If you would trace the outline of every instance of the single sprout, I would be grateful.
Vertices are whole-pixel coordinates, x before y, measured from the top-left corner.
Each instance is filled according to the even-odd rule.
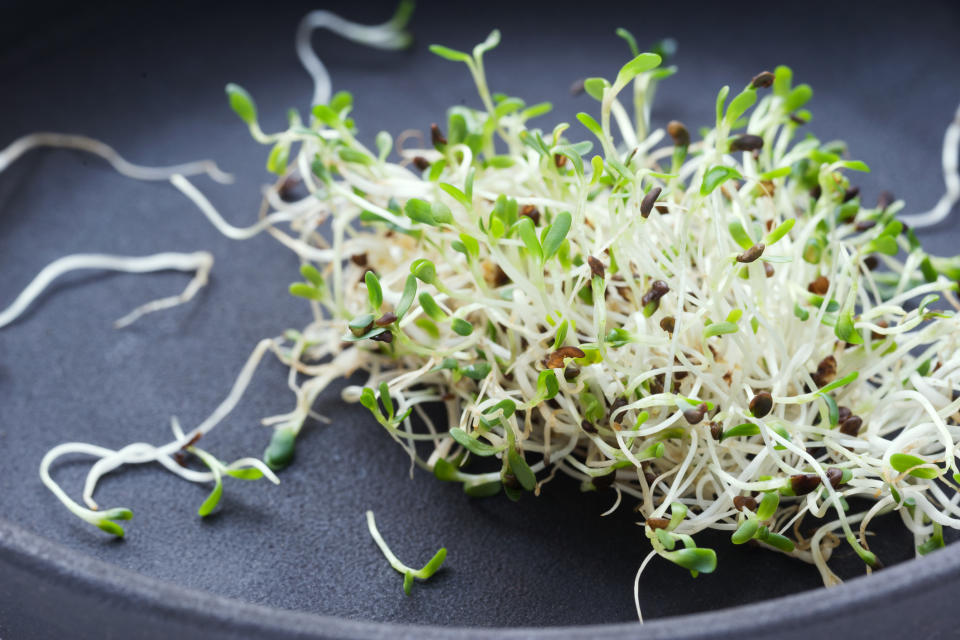
[[[411,592],[414,579],[426,581],[440,569],[447,555],[446,548],[440,548],[434,555],[427,564],[420,569],[413,569],[401,562],[393,553],[383,539],[377,528],[373,512],[369,510],[366,513],[367,526],[370,534],[377,545],[392,567],[404,576],[403,585],[404,593],[409,596]]]

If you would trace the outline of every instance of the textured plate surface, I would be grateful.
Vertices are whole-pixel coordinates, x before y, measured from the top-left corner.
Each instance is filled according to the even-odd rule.
[[[46,263],[71,252],[146,253],[208,249],[217,256],[212,283],[194,302],[115,332],[112,321],[146,300],[181,290],[183,274],[132,276],[91,272],[67,275],[0,336],[0,449],[5,453],[0,500],[0,615],[0,637],[19,638],[69,629],[79,636],[122,634],[124,630],[196,634],[202,629],[240,637],[254,628],[356,636],[410,632],[409,628],[351,627],[352,621],[473,627],[541,627],[632,621],[632,578],[648,547],[628,508],[601,519],[614,495],[579,494],[574,483],[556,480],[539,499],[474,501],[419,471],[409,478],[409,460],[362,410],[343,404],[334,388],[318,407],[333,423],[309,426],[281,486],[228,484],[218,515],[201,521],[194,513],[207,492],[150,466],[113,474],[99,488],[100,503],[134,508],[127,539],[116,543],[68,514],[40,483],[35,471],[44,452],[65,439],[118,447],[133,441],[166,442],[170,415],[195,425],[219,403],[256,341],[307,322],[306,308],[285,293],[296,272],[296,259],[266,236],[240,243],[224,239],[169,185],[134,182],[116,175],[100,160],[69,151],[32,152],[0,177],[0,305],[6,305]],[[761,70],[784,62],[815,89],[813,130],[823,140],[843,138],[874,170],[860,180],[865,202],[889,188],[918,210],[931,206],[943,189],[939,166],[941,135],[960,97],[960,12],[949,4],[921,4],[908,17],[893,5],[810,4],[789,8],[683,4],[683,8],[589,4],[539,8],[494,2],[475,7],[424,4],[414,17],[417,48],[405,54],[370,51],[322,33],[313,39],[335,82],[356,95],[355,119],[368,142],[378,130],[426,129],[451,104],[477,102],[466,70],[425,51],[431,41],[466,48],[500,26],[504,42],[487,60],[493,89],[556,105],[543,128],[593,107],[588,97],[571,98],[569,84],[585,76],[612,75],[628,54],[612,29],[626,25],[645,44],[669,35],[679,40],[678,75],[662,84],[653,116],[656,125],[677,118],[694,128],[710,120],[718,86],[740,87]],[[199,8],[178,4],[92,10],[70,5],[6,9],[0,22],[0,145],[35,130],[77,132],[103,139],[135,162],[160,165],[210,156],[239,179],[231,188],[196,180],[228,219],[240,225],[254,219],[266,155],[226,106],[222,85],[238,81],[255,96],[265,128],[283,126],[286,108],[306,105],[312,89],[293,52],[292,35],[305,3],[263,7]],[[676,618],[671,626],[609,627],[611,635],[734,632],[740,623],[754,635],[804,629],[797,607],[860,630],[897,616],[932,631],[949,601],[942,587],[915,601],[899,592],[921,576],[931,584],[957,583],[958,548],[835,590],[717,616]],[[651,618],[721,609],[815,588],[821,583],[814,568],[767,552],[737,548],[705,535],[718,550],[719,570],[695,580],[673,566],[655,561],[645,575],[641,602]],[[258,418],[290,408],[283,368],[266,361],[241,406],[205,443],[223,458],[260,453],[268,437]],[[365,509],[374,509],[383,533],[400,557],[424,561],[441,544],[450,550],[447,568],[408,597],[364,530]],[[896,530],[872,544],[888,564],[912,557],[909,538]],[[375,3],[340,3],[332,8],[357,21],[379,22],[393,10]],[[955,254],[958,234],[949,221],[923,234],[933,252]],[[56,479],[76,494],[88,464],[72,459],[56,466]],[[857,575],[851,554],[839,551],[840,571]],[[52,602],[61,602],[59,618],[48,614]]]

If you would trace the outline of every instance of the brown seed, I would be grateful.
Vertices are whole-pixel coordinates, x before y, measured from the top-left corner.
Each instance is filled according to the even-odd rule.
[[[742,263],[751,263],[758,259],[763,253],[765,246],[762,242],[754,245],[741,254],[736,257],[736,261]]]
[[[592,479],[592,483],[597,490],[600,491],[607,489],[612,485],[615,479],[615,472],[611,472],[601,476],[594,476]]]
[[[299,181],[292,176],[290,176],[281,184],[277,191],[278,195],[282,201],[289,202],[297,199],[293,192]]]
[[[361,253],[352,255],[350,259],[356,265],[362,267],[366,267],[368,260],[366,253]]]
[[[657,475],[649,471],[644,471],[644,478],[648,486],[650,486],[657,480]]]
[[[755,417],[761,418],[769,414],[772,409],[773,403],[772,397],[770,393],[766,391],[762,391],[753,397],[749,404],[749,408]]]
[[[871,331],[871,338],[875,340],[884,340],[887,336],[883,334],[879,333],[875,331]],[[886,328],[889,326],[887,322],[883,320],[880,320],[875,323],[880,327]]]
[[[431,141],[435,148],[436,147],[443,146],[447,144],[447,140],[440,129],[436,123],[432,123],[430,128],[431,130]]]
[[[730,143],[730,151],[753,151],[761,149],[763,147],[764,141],[762,137],[750,134],[743,134],[734,139]]]
[[[817,370],[812,377],[819,388],[831,382],[836,378],[837,370],[837,363],[834,355],[828,355],[818,363]]]
[[[855,186],[845,190],[843,201],[844,203],[849,201],[853,199],[859,195],[860,187]]]
[[[520,210],[519,215],[524,216],[530,217],[533,222],[535,226],[539,224],[540,218],[540,212],[534,205],[528,204],[523,206]]]
[[[709,424],[711,436],[714,440],[718,441],[721,440],[723,432],[723,428],[721,424],[711,421]]]
[[[798,496],[808,494],[819,486],[821,482],[820,476],[816,474],[798,474],[790,476],[791,487],[794,493]]]
[[[580,369],[573,365],[574,364],[570,364],[565,367],[564,372],[564,377],[567,381],[571,381],[577,378],[580,373]]]
[[[668,285],[663,280],[656,280],[651,283],[650,289],[644,294],[641,300],[642,305],[645,306],[651,302],[657,302],[670,290]]]
[[[874,255],[868,255],[863,259],[864,264],[868,270],[872,270],[876,269],[879,263],[878,258]]]
[[[841,422],[839,428],[840,432],[851,437],[857,437],[862,426],[862,419],[858,416],[854,415]]]
[[[753,77],[751,82],[751,86],[756,89],[759,88],[769,88],[773,84],[775,77],[773,73],[765,70]]]
[[[579,79],[574,82],[570,85],[569,90],[571,96],[579,96],[585,92],[585,79]]]
[[[814,200],[818,200],[822,194],[822,188],[819,184],[810,189],[809,194]]]
[[[554,154],[554,163],[557,168],[562,168],[566,165],[567,161],[567,157],[563,155],[559,154]]]
[[[664,215],[669,213],[669,208],[665,205],[664,205],[659,204],[655,206],[655,208],[659,213]]]
[[[791,114],[790,117],[791,121],[792,121],[797,124],[800,125],[806,124],[807,120],[795,114]]]
[[[853,415],[851,410],[845,406],[839,406],[838,409],[838,423],[841,423]]]
[[[579,348],[570,346],[566,346],[558,349],[549,355],[546,360],[546,367],[550,369],[565,368],[564,358],[581,358],[585,357],[585,353]]]
[[[186,454],[182,451],[176,451],[172,456],[174,460],[179,466],[183,467],[187,467],[187,458]]]
[[[841,469],[837,468],[830,468],[826,470],[826,475],[832,487],[835,489],[841,484],[843,473]]]
[[[189,441],[183,445],[181,449],[185,450],[190,447],[197,443],[203,435],[202,431],[193,435]]]
[[[592,256],[587,256],[587,262],[589,266],[593,277],[597,277],[604,278],[605,274],[605,268],[602,262],[596,258]]]
[[[648,192],[642,200],[640,207],[640,213],[643,218],[647,218],[650,214],[658,197],[659,197],[662,191],[661,187],[654,187]]]
[[[826,294],[829,288],[830,283],[828,277],[821,275],[808,284],[807,290],[812,293],[822,296]]]
[[[775,273],[774,267],[768,262],[764,262],[763,264],[766,277],[769,278],[773,277]]]
[[[859,220],[855,223],[854,227],[857,232],[861,232],[866,231],[873,228],[876,224],[876,220]]]
[[[584,420],[581,423],[581,428],[587,433],[597,433],[597,430],[593,424],[590,421]]]
[[[505,472],[502,477],[502,484],[507,488],[515,489],[519,489],[521,486],[519,482],[514,474],[510,472]]]
[[[418,170],[423,171],[430,167],[430,162],[425,158],[421,156],[415,156],[412,161],[414,165]]]
[[[389,331],[384,332],[371,337],[370,339],[374,341],[386,343],[392,343],[394,338],[393,333]]]
[[[881,192],[878,198],[877,204],[877,208],[883,211],[894,202],[895,198],[891,192],[885,190]]]
[[[670,524],[670,519],[656,517],[658,518],[646,518],[646,525],[652,529],[666,529]]]
[[[757,502],[754,498],[746,496],[735,496],[733,499],[733,503],[735,508],[742,511],[745,508],[751,511],[756,511],[758,506]]]
[[[611,405],[608,411],[608,416],[611,417],[618,410],[628,404],[627,400],[621,398],[617,398]]]
[[[669,333],[673,333],[675,329],[675,318],[672,316],[666,316],[661,319],[659,324],[660,328]]]
[[[375,325],[379,327],[384,327],[391,324],[397,320],[397,316],[392,312],[387,312],[375,320]]]
[[[681,147],[689,146],[690,142],[690,135],[684,124],[679,121],[673,120],[668,123],[667,127],[667,131],[676,146]]]
[[[700,406],[683,411],[683,416],[688,423],[692,425],[697,424],[702,421],[707,411],[707,404],[701,404]]]

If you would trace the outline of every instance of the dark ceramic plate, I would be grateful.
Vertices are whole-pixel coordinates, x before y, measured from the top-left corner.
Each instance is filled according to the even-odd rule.
[[[281,486],[229,484],[218,514],[201,521],[194,513],[207,492],[150,466],[113,474],[98,489],[102,502],[135,509],[126,540],[115,542],[69,515],[39,482],[36,469],[44,452],[64,439],[117,447],[135,440],[166,441],[170,414],[195,425],[221,400],[257,339],[306,322],[305,308],[285,292],[296,271],[296,260],[266,236],[239,244],[222,238],[170,185],[129,182],[96,159],[66,151],[32,152],[0,177],[0,306],[11,300],[43,265],[67,253],[98,251],[131,254],[209,249],[217,256],[212,284],[193,302],[116,332],[110,322],[147,299],[181,290],[183,274],[132,276],[91,272],[67,275],[0,335],[0,636],[6,639],[46,637],[428,637],[450,636],[625,637],[858,637],[895,628],[922,638],[948,632],[952,588],[960,585],[960,548],[950,548],[918,561],[894,518],[878,524],[877,552],[892,567],[827,592],[813,567],[764,551],[732,547],[719,536],[701,536],[718,551],[719,571],[697,579],[669,564],[655,561],[644,576],[641,599],[651,623],[633,624],[632,578],[648,547],[628,508],[604,519],[612,494],[580,494],[573,482],[556,481],[538,498],[475,500],[419,471],[410,479],[407,458],[363,412],[342,403],[335,388],[320,403],[333,424],[309,426]],[[514,3],[421,5],[413,23],[419,45],[410,53],[373,52],[320,33],[314,41],[335,82],[357,96],[356,119],[368,141],[379,129],[424,128],[443,117],[445,105],[475,100],[469,77],[460,66],[429,55],[426,42],[468,47],[498,26],[504,42],[489,58],[489,75],[496,90],[556,104],[552,123],[589,108],[588,98],[571,98],[567,87],[581,77],[612,74],[628,55],[613,28],[629,26],[644,44],[669,35],[679,40],[679,75],[663,84],[653,116],[658,125],[676,117],[695,127],[710,120],[719,85],[743,86],[756,72],[784,62],[815,88],[813,128],[822,139],[844,138],[875,170],[860,181],[865,200],[891,189],[918,210],[931,206],[943,190],[939,162],[942,133],[960,96],[960,13],[952,4],[911,5],[909,16],[893,5],[806,2],[791,6],[551,4],[540,8]],[[266,126],[282,127],[286,107],[306,105],[312,88],[292,49],[292,33],[305,4],[219,8],[172,4],[92,10],[69,3],[4,8],[0,25],[0,145],[33,130],[81,132],[108,141],[135,162],[157,165],[210,156],[239,178],[233,188],[197,181],[227,218],[241,225],[254,218],[265,155],[226,106],[222,85],[237,81],[254,93]],[[282,368],[268,362],[243,402],[207,444],[226,458],[260,453],[269,435],[257,420],[290,407]],[[400,557],[425,560],[441,543],[450,550],[447,568],[408,597],[366,533],[362,512],[374,509],[382,530]],[[343,3],[333,8],[358,21],[381,22],[393,8],[365,3]],[[948,222],[923,234],[934,253],[955,253],[959,235]],[[55,477],[76,492],[87,462],[70,460],[56,465]],[[851,554],[840,551],[836,567],[849,578],[861,572]]]

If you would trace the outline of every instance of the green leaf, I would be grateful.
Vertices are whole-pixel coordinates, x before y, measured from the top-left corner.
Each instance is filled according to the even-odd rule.
[[[480,498],[493,496],[499,493],[502,486],[502,484],[499,480],[489,481],[490,482],[474,483],[465,482],[463,486],[465,492],[468,496]]]
[[[210,514],[215,508],[219,502],[222,495],[223,486],[221,478],[218,476],[216,479],[215,485],[212,491],[202,504],[198,510],[198,515],[204,517]]]
[[[729,86],[723,86],[718,93],[716,101],[716,121],[718,128],[723,119],[725,103],[729,93]]]
[[[888,235],[881,235],[871,241],[870,248],[874,251],[890,256],[895,256],[900,250],[895,238]]]
[[[768,520],[774,515],[779,504],[780,498],[779,494],[775,491],[765,492],[758,506],[756,514],[758,519],[762,521]]]
[[[821,398],[827,407],[828,415],[828,421],[831,427],[835,427],[839,421],[839,409],[834,398],[826,393],[818,393],[817,395]]]
[[[556,375],[552,369],[542,370],[538,375],[537,386],[537,395],[544,400],[552,399],[559,391],[559,383],[557,382]],[[584,410],[589,414],[589,409]]]
[[[741,423],[723,432],[721,436],[721,441],[731,437],[743,437],[756,435],[760,433],[760,430],[758,425],[751,423]]]
[[[602,129],[598,122],[593,117],[586,113],[580,111],[576,117],[585,127],[601,140],[604,140],[604,134]]]
[[[488,376],[492,369],[491,365],[486,362],[479,362],[460,369],[461,374],[466,377],[479,381],[484,379]]]
[[[784,99],[789,93],[791,88],[793,73],[790,67],[781,65],[775,69],[775,77],[773,87],[773,94]]]
[[[416,295],[418,286],[417,279],[412,273],[407,278],[400,300],[395,310],[398,320],[403,318],[409,310]]]
[[[331,128],[336,128],[342,124],[338,115],[327,105],[318,104],[313,107],[312,114],[322,123]]]
[[[868,173],[870,173],[871,169],[867,164],[862,161],[856,160],[851,161],[844,161],[840,162],[841,166],[842,166],[848,169]]]
[[[932,479],[937,478],[940,474],[939,469],[932,469],[928,467],[924,467],[911,469],[920,465],[927,465],[932,464],[928,460],[912,455],[900,453],[891,455],[890,462],[891,467],[895,470],[902,473],[910,469],[909,475],[924,479]]]
[[[468,210],[472,209],[472,203],[462,191],[453,185],[446,183],[438,183],[438,186],[456,200]]]
[[[528,216],[522,216],[514,226],[518,231],[520,237],[527,249],[529,253],[539,260],[543,262],[543,252],[538,239],[536,233],[532,219]]]
[[[366,154],[357,150],[345,147],[338,150],[338,154],[341,159],[346,162],[368,166],[373,164],[374,162],[372,158]]]
[[[739,221],[734,220],[728,224],[728,229],[732,237],[738,245],[745,250],[750,248],[755,244],[749,236]]]
[[[593,77],[585,79],[584,83],[584,89],[587,94],[600,102],[603,97],[603,93],[605,89],[611,86],[608,80],[601,77]]]
[[[458,473],[456,466],[452,463],[443,458],[438,458],[434,464],[433,471],[435,477],[442,481],[454,481],[458,479]]]
[[[496,447],[471,436],[463,430],[459,428],[452,428],[449,433],[455,441],[472,453],[478,456],[485,457],[492,456],[502,451],[504,447]]]
[[[793,227],[795,223],[795,218],[788,218],[769,233],[768,233],[764,239],[764,244],[768,247],[774,244],[786,235]]]
[[[855,329],[852,315],[849,311],[841,314],[838,318],[834,328],[834,332],[837,338],[851,344],[863,344],[863,339],[859,332]]]
[[[379,389],[380,399],[387,412],[387,416],[388,420],[392,420],[395,415],[395,408],[392,397],[389,392],[389,385],[385,382],[381,382],[378,389]]]
[[[782,535],[772,532],[768,532],[762,541],[782,551],[789,553],[795,549],[795,545],[793,541]]]
[[[367,271],[364,276],[366,286],[368,290],[368,295],[370,303],[373,309],[379,310],[383,302],[383,294],[379,279],[373,271]]]
[[[385,131],[380,131],[375,138],[375,144],[378,151],[378,159],[382,162],[384,162],[391,151],[393,146],[393,139],[389,132]]]
[[[698,548],[687,548],[663,553],[665,558],[686,569],[700,573],[712,573],[716,568],[717,562],[715,553],[712,549]]]
[[[406,204],[404,208],[404,213],[413,221],[431,225],[435,225],[431,204],[423,199],[411,198]]]
[[[722,166],[714,166],[705,173],[702,184],[700,188],[700,194],[705,196],[713,192],[720,185],[730,179],[742,179],[742,175],[737,170],[730,167]]]
[[[812,98],[813,92],[810,86],[806,84],[801,84],[790,91],[784,103],[784,107],[786,111],[793,111],[803,106]]]
[[[446,319],[447,315],[438,304],[433,297],[427,292],[422,292],[418,297],[419,302],[421,307],[428,316],[435,321],[440,322],[444,321]]]
[[[320,300],[322,296],[320,291],[313,286],[305,283],[293,283],[289,285],[289,293],[297,297],[300,297],[311,300]]]
[[[461,62],[472,63],[472,60],[469,54],[440,45],[433,44],[429,46],[429,51],[434,54],[447,60]]]
[[[726,111],[725,121],[728,126],[732,126],[747,110],[755,104],[756,100],[756,90],[752,88],[748,88],[735,97],[734,97]]]
[[[732,535],[730,540],[735,544],[743,544],[753,538],[759,528],[759,520],[751,518],[744,521]]]
[[[809,312],[804,309],[800,307],[798,303],[795,303],[794,308],[794,315],[802,321],[806,321],[809,317]]]
[[[248,468],[234,469],[229,469],[225,470],[226,474],[232,477],[244,480],[250,480],[250,481],[259,479],[263,477],[263,472],[259,469],[255,467],[246,467]]]
[[[709,325],[704,332],[704,337],[707,338],[720,335],[736,333],[738,330],[738,326],[731,322],[717,322]]]
[[[266,168],[268,171],[277,175],[282,175],[286,170],[288,164],[289,154],[289,144],[284,142],[280,142],[273,147],[267,159]]]
[[[352,107],[353,103],[353,97],[351,93],[347,91],[341,90],[334,94],[329,103],[329,106],[338,114],[347,108]]]
[[[554,256],[559,250],[569,231],[572,221],[572,217],[569,211],[563,211],[557,215],[553,222],[545,231],[543,235],[543,239],[542,252],[544,261],[548,260]]]
[[[421,258],[411,263],[410,272],[418,279],[428,284],[436,282],[436,268],[433,262],[427,259]]]
[[[659,66],[662,60],[660,56],[654,53],[641,53],[623,66],[618,73],[617,78],[617,84],[622,86],[625,85],[639,74]]]
[[[270,442],[263,455],[263,460],[271,469],[276,470],[282,469],[289,465],[293,458],[295,446],[296,433],[292,429],[286,428],[276,428],[273,433]]]
[[[472,334],[474,328],[470,322],[460,318],[454,318],[451,323],[451,327],[454,332],[461,336],[468,336]]]
[[[488,36],[485,41],[475,46],[473,50],[473,57],[479,61],[482,58],[483,54],[499,45],[501,38],[501,34],[498,29],[494,29]]]
[[[521,454],[515,448],[511,447],[508,453],[508,460],[510,469],[525,490],[532,492],[536,485],[536,479],[534,473]]]
[[[237,84],[229,83],[225,89],[231,109],[248,125],[255,125],[257,118],[257,111],[255,103],[249,93]]]
[[[314,266],[310,264],[305,264],[300,267],[300,274],[313,285],[318,288],[322,287],[324,283],[322,276]]]
[[[631,32],[624,28],[617,28],[615,32],[617,36],[623,38],[627,43],[633,56],[637,56],[640,53],[634,37]]]
[[[530,106],[520,112],[519,117],[524,121],[543,115],[552,111],[553,107],[552,103],[548,102],[542,102]]]
[[[117,524],[109,520],[104,519],[97,522],[97,526],[102,530],[115,536],[120,538],[124,537],[125,533],[124,529]]]
[[[854,381],[858,378],[859,373],[858,371],[854,371],[847,375],[819,389],[821,393],[827,393],[844,386]]]

